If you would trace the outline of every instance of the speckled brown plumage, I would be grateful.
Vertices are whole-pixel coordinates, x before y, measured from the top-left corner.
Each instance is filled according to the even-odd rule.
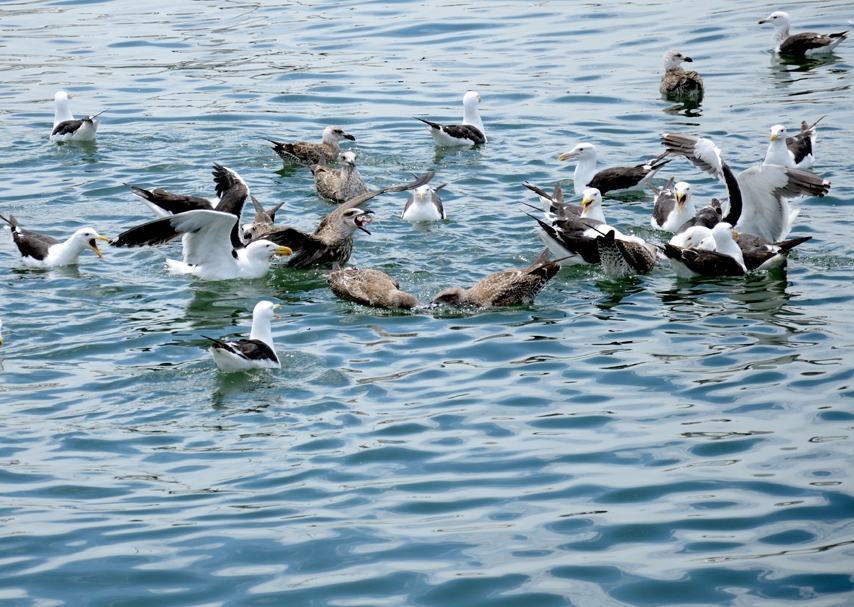
[[[378,270],[348,268],[348,269],[333,271],[328,278],[328,284],[335,295],[343,299],[371,307],[391,309],[409,309],[424,305],[411,294],[400,291],[398,282],[386,274]]]
[[[299,165],[307,166],[319,163],[322,155],[329,162],[337,161],[340,151],[339,141],[344,138],[355,142],[355,137],[346,132],[342,128],[335,126],[329,126],[324,129],[321,143],[313,143],[302,141],[291,143],[284,143],[269,139],[265,139],[274,145],[273,149],[282,160],[286,166]]]
[[[556,275],[560,268],[559,262],[548,260],[549,250],[545,249],[529,268],[505,270],[489,275],[467,290],[457,287],[442,290],[433,300],[433,305],[470,306],[483,307],[506,306],[531,303],[550,279]]]
[[[604,235],[596,238],[596,242],[599,253],[601,267],[606,274],[617,277],[630,275],[647,273],[658,264],[658,256],[656,247],[648,243],[641,244],[633,241],[627,241],[616,239],[614,230],[610,230]]]
[[[364,182],[356,166],[354,153],[349,151],[341,154],[341,169],[336,169],[326,166],[325,159],[321,158],[320,163],[311,166],[317,191],[320,196],[338,202],[343,202],[368,193],[370,189]]]

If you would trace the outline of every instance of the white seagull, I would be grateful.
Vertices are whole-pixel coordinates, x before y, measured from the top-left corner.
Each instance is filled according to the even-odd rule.
[[[274,304],[268,301],[261,301],[254,307],[252,326],[249,339],[229,340],[225,339],[219,340],[202,336],[214,343],[209,349],[220,370],[226,372],[236,372],[257,369],[280,368],[280,362],[275,350],[270,323],[273,318],[281,318],[274,310],[280,308],[280,304]]]
[[[442,184],[434,188],[426,184],[416,188],[405,205],[402,215],[402,219],[413,222],[418,221],[437,221],[446,219],[446,214],[441,199],[437,192],[448,184]]]
[[[848,30],[838,33],[824,35],[812,32],[807,32],[790,35],[790,19],[789,14],[783,11],[776,11],[766,18],[759,21],[759,25],[770,23],[775,27],[773,35],[773,50],[777,53],[785,55],[802,55],[830,52],[847,37]]]
[[[802,121],[800,133],[788,138],[785,126],[779,124],[772,126],[769,146],[765,156],[764,164],[776,164],[789,167],[807,169],[813,166],[815,159],[814,151],[817,138],[816,126],[823,117],[811,125],[807,125],[806,121]]]
[[[662,160],[667,152],[650,161],[634,166],[623,166],[607,168],[597,172],[596,167],[598,154],[595,145],[588,143],[579,143],[571,150],[560,155],[558,160],[563,161],[576,157],[578,161],[573,176],[575,195],[583,195],[586,188],[595,188],[603,195],[610,192],[617,192],[642,189],[647,181],[663,166],[671,160]]]
[[[50,141],[90,141],[95,139],[96,132],[100,121],[95,119],[102,113],[86,117],[80,120],[75,120],[69,108],[67,92],[59,90],[55,95],[55,117],[50,137]]]
[[[481,99],[476,91],[468,91],[463,97],[464,115],[461,125],[444,125],[417,118],[426,124],[436,144],[442,146],[471,146],[486,143],[487,139],[477,105]]]
[[[93,228],[85,228],[78,230],[66,241],[62,242],[50,236],[23,229],[11,213],[8,219],[0,215],[0,219],[9,224],[5,227],[19,251],[25,264],[31,267],[37,267],[41,268],[79,264],[79,256],[86,248],[90,248],[102,259],[102,255],[97,246],[97,240],[108,241],[106,237],[100,236]]]

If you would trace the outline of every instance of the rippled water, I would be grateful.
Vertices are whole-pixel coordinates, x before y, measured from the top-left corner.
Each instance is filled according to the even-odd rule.
[[[8,243],[0,246],[3,337],[0,383],[0,602],[4,605],[686,605],[847,605],[854,601],[852,285],[851,203],[854,145],[850,43],[825,60],[782,64],[769,54],[771,32],[755,22],[778,8],[790,8],[796,30],[840,31],[854,15],[846,2],[807,2],[786,7],[756,2],[611,3],[395,3],[97,2],[7,2],[0,5],[4,126],[0,212],[59,237],[87,224],[110,237],[151,217],[122,183],[210,195],[212,161],[237,169],[266,206],[286,199],[281,221],[309,230],[331,206],[317,198],[308,171],[284,170],[264,139],[316,139],[325,125],[338,124],[353,134],[361,173],[374,186],[390,185],[431,167],[445,188],[448,222],[413,226],[398,219],[406,195],[386,195],[370,203],[379,218],[372,235],[358,234],[352,264],[386,270],[423,301],[451,284],[470,285],[490,272],[531,262],[542,247],[520,202],[536,202],[520,183],[570,183],[572,169],[556,157],[582,139],[597,143],[603,164],[626,164],[659,154],[658,133],[674,129],[712,136],[738,170],[762,160],[770,125],[822,117],[817,171],[834,183],[829,197],[804,201],[794,235],[813,235],[782,271],[726,280],[683,281],[665,266],[642,278],[611,280],[593,269],[565,268],[531,306],[480,312],[382,313],[333,298],[321,273],[274,268],[263,280],[210,284],[167,274],[163,259],[180,256],[180,246],[83,254],[80,266],[43,271],[25,269]],[[281,371],[225,375],[217,373],[201,336],[246,334],[253,304],[264,297],[284,303],[273,330],[284,365]],[[476,150],[438,150],[414,116],[459,121],[462,93],[477,88],[490,143]],[[658,99],[662,52],[672,46],[691,56],[706,82],[707,96],[700,108],[684,108]],[[58,145],[48,142],[55,90],[68,90],[77,116],[107,109],[94,144]],[[638,193],[606,204],[611,222],[650,239],[651,196]],[[677,159],[660,176],[690,180],[699,199],[720,194],[720,186]]]

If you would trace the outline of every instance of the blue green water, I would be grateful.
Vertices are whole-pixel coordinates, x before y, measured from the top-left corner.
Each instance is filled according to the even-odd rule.
[[[354,135],[359,168],[369,185],[390,185],[432,168],[450,219],[430,226],[401,222],[405,193],[376,198],[373,236],[359,233],[351,264],[385,270],[423,301],[449,285],[469,286],[490,272],[529,264],[543,247],[521,202],[537,203],[521,182],[571,184],[572,167],[556,158],[582,139],[598,145],[602,165],[633,163],[659,154],[658,134],[670,129],[710,136],[739,171],[763,160],[770,126],[822,120],[816,170],[834,184],[827,198],[805,200],[793,234],[814,236],[794,253],[786,270],[734,279],[684,281],[665,265],[644,277],[613,280],[590,268],[564,268],[532,305],[491,311],[392,313],[336,300],[320,272],[274,268],[263,280],[206,283],[166,272],[165,258],[180,258],[180,246],[83,253],[80,265],[44,271],[25,269],[9,242],[0,245],[0,307],[5,343],[0,352],[0,604],[5,606],[410,605],[431,606],[850,605],[854,599],[854,409],[854,340],[851,227],[854,115],[850,86],[854,43],[844,43],[827,59],[799,64],[779,63],[770,54],[771,31],[755,23],[777,8],[791,11],[794,30],[845,30],[854,14],[845,2],[814,2],[783,6],[752,1],[639,3],[201,2],[68,1],[0,3],[2,145],[0,214],[13,213],[25,226],[62,237],[87,224],[110,237],[152,217],[122,183],[212,196],[211,165],[215,160],[239,172],[265,206],[287,201],[277,220],[310,231],[331,206],[317,197],[308,171],[286,170],[262,138],[316,140],[325,125],[338,124]],[[260,298],[284,304],[272,330],[284,367],[274,372],[218,374],[201,335],[245,335]],[[461,95],[477,89],[489,143],[476,150],[438,150],[414,115],[451,123],[462,118]],[[706,82],[706,99],[694,110],[658,99],[661,54],[671,47],[691,56]],[[67,89],[76,116],[106,110],[95,144],[52,145],[53,94]],[[660,242],[649,226],[652,198],[646,193],[606,200],[606,216],[621,229]],[[699,200],[722,195],[721,185],[676,159],[659,175],[690,181]]]

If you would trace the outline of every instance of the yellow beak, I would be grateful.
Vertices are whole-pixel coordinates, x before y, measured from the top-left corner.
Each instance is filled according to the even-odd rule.
[[[732,234],[734,240],[738,238],[739,236],[738,232],[735,229],[734,231],[733,229]]]
[[[777,138],[777,137],[776,133],[772,133],[770,137],[770,141],[774,142]]]
[[[291,255],[293,252],[291,248],[284,246],[279,246],[281,247],[277,247],[274,251],[275,254],[287,256]]]
[[[93,239],[89,240],[88,244],[93,251],[102,259],[103,258],[102,254],[98,248],[95,239],[104,241],[109,242],[108,238],[102,236],[98,236]]]

